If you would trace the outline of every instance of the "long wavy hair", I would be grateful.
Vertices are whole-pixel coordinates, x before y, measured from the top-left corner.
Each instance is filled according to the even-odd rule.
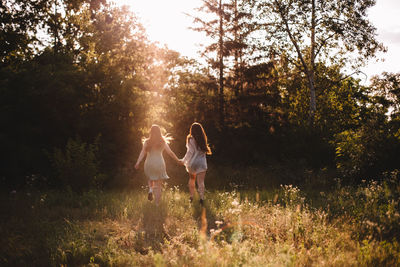
[[[153,149],[156,148],[160,148],[165,144],[167,143],[168,144],[172,139],[173,138],[167,135],[165,136],[162,135],[160,126],[153,124],[150,129],[149,133],[149,137],[144,139],[143,142],[146,143],[146,152],[148,152]]]
[[[201,124],[196,122],[191,125],[189,134],[187,137],[187,142],[188,142],[190,137],[192,137],[194,138],[199,149],[209,155],[213,154],[212,153],[207,140],[207,136]]]

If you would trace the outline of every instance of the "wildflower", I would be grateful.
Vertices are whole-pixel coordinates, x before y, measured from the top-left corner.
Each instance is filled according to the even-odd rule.
[[[218,227],[224,223],[221,221],[215,221],[215,223],[217,226]]]

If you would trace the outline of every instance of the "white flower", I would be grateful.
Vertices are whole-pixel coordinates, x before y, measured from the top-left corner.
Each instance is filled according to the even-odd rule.
[[[224,223],[221,221],[215,221],[215,223],[217,226],[218,227]]]

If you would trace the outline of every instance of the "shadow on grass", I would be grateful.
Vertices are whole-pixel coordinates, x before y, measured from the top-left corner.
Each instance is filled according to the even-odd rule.
[[[143,214],[141,226],[136,239],[135,250],[143,254],[147,254],[150,248],[155,251],[160,251],[165,238],[166,239],[170,239],[164,229],[164,224],[168,214],[167,209],[167,204],[165,201],[161,201],[160,205],[156,206],[153,202],[146,202],[143,206]]]
[[[192,205],[193,215],[194,219],[197,221],[197,225],[200,233],[205,235],[210,236],[210,230],[212,229],[216,229],[217,227],[216,223],[217,219],[216,215],[214,211],[207,200],[208,199],[205,199],[203,204],[204,205],[200,204],[199,199],[194,198]]]

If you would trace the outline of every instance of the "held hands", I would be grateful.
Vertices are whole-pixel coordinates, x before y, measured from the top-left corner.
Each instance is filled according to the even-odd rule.
[[[183,159],[178,159],[178,164],[183,166],[184,164]]]

